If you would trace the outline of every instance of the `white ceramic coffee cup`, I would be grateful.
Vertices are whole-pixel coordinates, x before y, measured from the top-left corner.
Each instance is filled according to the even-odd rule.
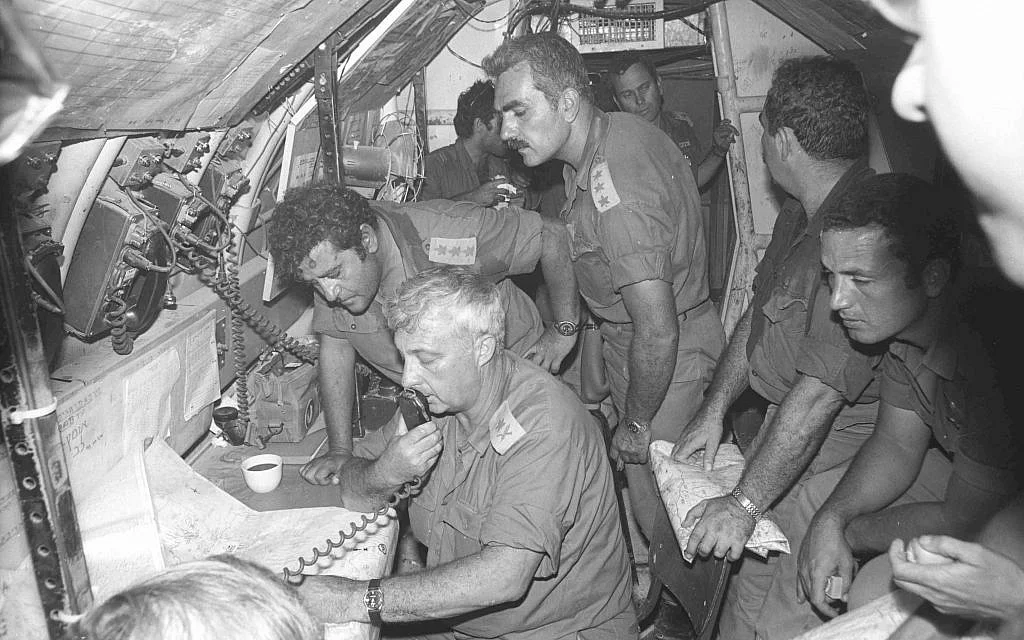
[[[283,462],[281,456],[274,454],[262,454],[243,459],[241,466],[244,479],[248,487],[256,493],[266,493],[272,491],[279,485],[282,478]]]

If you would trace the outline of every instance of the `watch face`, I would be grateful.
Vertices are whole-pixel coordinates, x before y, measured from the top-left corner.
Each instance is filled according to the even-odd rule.
[[[379,611],[381,609],[383,602],[383,594],[381,589],[377,588],[368,590],[364,597],[364,604],[367,609]]]
[[[647,431],[649,427],[647,424],[634,420],[628,420],[627,423],[627,427],[632,433],[637,434],[643,433]]]
[[[555,329],[562,335],[567,337],[575,335],[578,331],[578,326],[574,323],[570,321],[560,321],[554,324]]]

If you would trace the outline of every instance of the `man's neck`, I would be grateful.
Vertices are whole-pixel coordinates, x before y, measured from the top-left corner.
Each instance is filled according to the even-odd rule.
[[[842,177],[856,162],[856,160],[844,160],[840,161],[809,161],[796,173],[797,179],[797,184],[792,195],[800,202],[808,218],[814,215]]]
[[[479,168],[481,164],[486,161],[487,153],[482,147],[479,141],[473,137],[463,139],[463,144],[465,149],[471,160],[474,167]]]
[[[513,364],[505,351],[501,349],[495,353],[492,359],[481,369],[480,386],[476,402],[467,410],[459,414],[458,418],[467,435],[480,428],[488,428],[490,419],[500,405],[505,395],[511,375]]]
[[[583,156],[585,151],[590,131],[593,125],[594,117],[598,112],[594,106],[587,103],[583,103],[571,127],[569,136],[566,142],[555,156],[568,164],[578,171],[584,160]]]
[[[898,335],[896,340],[916,347],[926,352],[937,342],[940,337],[944,320],[949,314],[953,312],[952,295],[945,293],[928,300],[925,313],[909,327]]]

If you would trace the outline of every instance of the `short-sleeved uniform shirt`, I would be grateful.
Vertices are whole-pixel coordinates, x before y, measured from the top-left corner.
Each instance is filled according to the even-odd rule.
[[[504,160],[488,154],[479,168],[475,166],[467,151],[463,140],[459,139],[453,144],[436,150],[428,154],[424,161],[424,172],[425,178],[418,199],[422,201],[437,199],[450,199],[477,188],[482,184],[491,180],[498,175],[509,176],[507,164]]]
[[[848,404],[869,404],[877,402],[876,366],[881,353],[878,349],[862,348],[851,343],[842,325],[831,312],[827,284],[822,276],[820,235],[825,212],[854,184],[873,174],[864,159],[852,166],[840,179],[810,220],[797,200],[791,198],[785,202],[776,220],[771,241],[755,275],[751,331],[747,346],[751,370],[750,385],[757,393],[772,403],[780,404],[801,374],[816,378],[841,393]],[[840,430],[867,417],[873,425],[874,412],[873,408],[868,416],[852,415],[846,424],[843,410],[833,425]]]
[[[622,287],[648,280],[663,280],[671,284],[679,315],[708,301],[707,254],[699,196],[692,172],[677,148],[663,132],[629,113],[604,113],[596,109],[578,171],[566,163],[564,170],[567,200],[563,210],[570,236],[570,252],[581,293],[593,313],[606,322],[631,323],[621,293]]]
[[[658,127],[668,135],[680,150],[690,167],[696,181],[699,166],[704,157],[702,148],[693,128],[692,120],[685,113],[676,111],[667,111],[663,109],[658,120]]]
[[[895,407],[915,412],[931,430],[935,441],[953,462],[953,472],[969,484],[984,490],[1009,495],[1017,489],[1015,466],[1019,461],[1019,452],[1012,434],[1013,426],[1005,408],[1005,402],[986,350],[978,335],[965,324],[951,316],[940,330],[938,339],[927,350],[902,342],[893,342],[883,360],[881,376],[881,397],[883,402]]]
[[[422,492],[411,501],[409,514],[414,533],[428,546],[427,567],[434,567],[480,552],[484,546],[497,545],[534,551],[543,556],[527,594],[516,604],[462,619],[454,625],[456,637],[524,639],[588,638],[587,629],[608,630],[609,624],[621,628],[613,637],[637,637],[632,612],[628,559],[619,520],[611,473],[600,429],[568,388],[540,368],[506,351],[504,355],[505,382],[491,402],[495,409],[483,424],[469,425],[461,415],[435,419],[442,431],[444,449]]]
[[[520,354],[534,344],[544,331],[542,321],[533,301],[506,277],[531,272],[540,258],[542,223],[539,214],[514,207],[499,210],[468,203],[435,200],[424,202],[396,204],[374,201],[371,205],[379,219],[379,233],[384,241],[393,241],[396,249],[388,253],[381,272],[392,276],[382,282],[376,298],[364,314],[353,315],[339,304],[328,303],[320,294],[316,293],[312,327],[314,332],[348,340],[363,359],[396,382],[401,380],[403,363],[385,319],[380,301],[385,296],[393,294],[404,280],[428,268],[445,265],[467,265],[497,282],[506,311],[506,347]]]

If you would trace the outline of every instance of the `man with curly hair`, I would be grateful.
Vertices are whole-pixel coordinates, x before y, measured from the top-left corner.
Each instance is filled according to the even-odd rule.
[[[277,207],[270,223],[269,240],[276,265],[287,275],[313,284],[316,291],[313,324],[320,343],[319,380],[328,438],[329,451],[306,464],[300,474],[310,483],[361,487],[391,475],[391,458],[378,460],[394,433],[394,422],[360,440],[359,458],[354,456],[351,428],[356,354],[393,381],[400,382],[403,362],[384,320],[382,304],[406,279],[430,267],[448,264],[469,266],[498,283],[506,315],[506,345],[549,371],[555,371],[575,343],[575,337],[562,335],[552,326],[545,331],[534,303],[506,277],[532,271],[538,262],[552,287],[554,304],[561,317],[578,322],[579,306],[562,226],[531,212],[512,207],[500,210],[442,200],[400,204],[368,201],[350,189],[322,182],[289,190]]]
[[[458,138],[455,143],[433,151],[425,157],[424,169],[425,179],[418,200],[443,199],[472,202],[485,206],[493,206],[509,194],[498,187],[509,182],[509,166],[505,159],[509,152],[500,138],[501,116],[494,111],[494,86],[489,80],[479,80],[459,96],[456,114],[453,123]]]

